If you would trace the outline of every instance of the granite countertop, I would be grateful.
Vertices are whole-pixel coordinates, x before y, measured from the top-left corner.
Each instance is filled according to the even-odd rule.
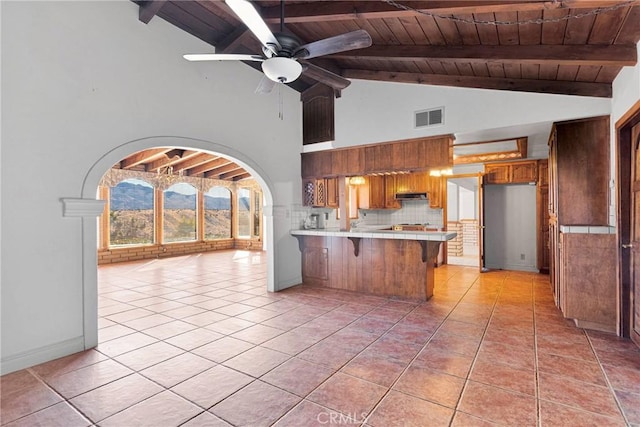
[[[421,241],[445,241],[450,240],[456,237],[458,233],[452,232],[424,231],[425,232],[413,231],[397,231],[386,229],[378,229],[366,227],[367,228],[356,228],[349,231],[341,231],[337,228],[317,229],[304,229],[298,230],[294,229],[290,231],[290,234],[295,236],[300,235],[338,237],[346,237],[384,239],[423,240]]]

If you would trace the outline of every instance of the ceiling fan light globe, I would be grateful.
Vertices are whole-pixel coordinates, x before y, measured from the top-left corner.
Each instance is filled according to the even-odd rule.
[[[288,83],[297,79],[302,74],[302,65],[293,59],[285,57],[273,57],[262,62],[262,69],[265,75],[271,80],[282,83]]]

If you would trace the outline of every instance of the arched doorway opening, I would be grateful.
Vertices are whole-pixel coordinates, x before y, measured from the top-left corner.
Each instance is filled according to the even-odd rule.
[[[247,156],[227,146],[208,141],[181,137],[150,137],[127,142],[117,147],[105,154],[91,167],[84,180],[82,188],[82,198],[86,200],[95,199],[101,181],[106,172],[110,170],[114,164],[134,153],[155,147],[174,147],[189,150],[198,150],[228,158],[246,170],[261,187],[264,205],[262,210],[263,222],[263,231],[267,261],[267,291],[275,291],[275,282],[273,231],[273,187],[259,165]],[[97,221],[89,217],[83,217],[82,221],[83,285],[83,313],[84,347],[89,348],[94,347],[98,344],[97,265],[97,250],[99,233],[96,233]]]

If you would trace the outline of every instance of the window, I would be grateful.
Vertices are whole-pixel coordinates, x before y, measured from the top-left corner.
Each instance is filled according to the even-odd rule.
[[[164,191],[164,222],[163,226],[164,238],[164,242],[168,243],[172,242],[195,241],[197,237],[196,195],[197,191],[195,187],[186,183],[178,183],[173,185]]]
[[[224,239],[231,238],[231,195],[230,190],[224,187],[214,187],[204,194],[204,200],[205,240]]]
[[[246,188],[240,188],[237,193],[238,195],[237,203],[238,207],[238,238],[251,238],[251,193],[250,189]]]
[[[154,188],[148,183],[138,179],[125,179],[110,189],[109,236],[109,245],[125,245],[150,244],[154,242]]]

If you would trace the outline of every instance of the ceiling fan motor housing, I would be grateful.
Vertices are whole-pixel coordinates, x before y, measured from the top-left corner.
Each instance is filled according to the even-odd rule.
[[[300,75],[302,71],[302,66],[293,57],[302,43],[298,38],[291,34],[279,33],[274,34],[280,45],[280,49],[277,50],[277,54],[274,54],[272,50],[267,47],[263,47],[263,52],[267,58],[262,64],[262,69],[265,75],[272,80],[281,83],[287,83],[296,80]]]

